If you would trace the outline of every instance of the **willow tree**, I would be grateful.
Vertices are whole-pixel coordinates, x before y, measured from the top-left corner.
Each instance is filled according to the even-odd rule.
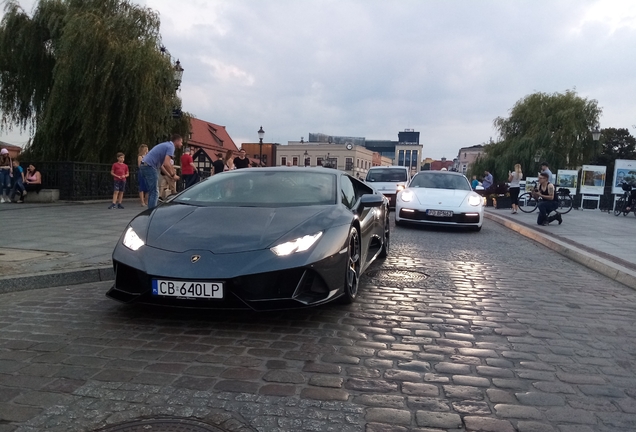
[[[181,104],[176,95],[173,71],[170,58],[161,52],[160,21],[158,13],[125,0],[39,0],[31,17],[13,0],[8,0],[0,27],[0,126],[4,131],[16,127],[29,131],[33,137],[28,149],[32,157],[47,160],[110,162],[117,151],[123,151],[131,158],[140,142],[152,144],[174,131],[186,132],[184,122],[172,119],[172,110]]]
[[[576,168],[591,161],[598,152],[600,144],[592,139],[591,130],[598,125],[601,111],[596,100],[589,100],[576,95],[575,91],[569,90],[564,93],[534,93],[518,101],[510,111],[510,116],[506,118],[499,117],[494,120],[494,125],[499,133],[499,141],[486,147],[484,156],[474,166],[475,173],[487,169],[493,172],[501,179],[507,176],[507,172],[512,169],[514,164],[519,163],[527,173],[533,173],[538,166],[534,159],[537,154],[542,161],[547,161],[555,173],[557,169]]]

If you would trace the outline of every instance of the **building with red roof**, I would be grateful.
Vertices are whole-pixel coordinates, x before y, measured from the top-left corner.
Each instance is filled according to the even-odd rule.
[[[443,169],[450,170],[452,169],[454,165],[454,161],[450,160],[446,160],[446,158],[442,158],[441,160],[435,160],[431,162],[430,166],[430,170],[439,171]]]
[[[225,155],[228,150],[231,150],[234,155],[238,155],[238,148],[226,130],[225,126],[219,125],[199,119],[191,118],[191,130],[186,145],[195,149],[195,153],[193,159],[200,171],[210,173],[212,162],[217,160],[217,154]]]

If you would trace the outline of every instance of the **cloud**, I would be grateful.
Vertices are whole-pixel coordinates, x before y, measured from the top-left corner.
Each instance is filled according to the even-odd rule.
[[[460,147],[478,144],[497,136],[491,122],[498,116],[505,116],[516,101],[536,91],[552,93],[575,88],[581,96],[598,100],[604,111],[601,126],[629,127],[636,122],[636,108],[628,100],[636,91],[636,59],[630,54],[636,44],[636,5],[626,1],[562,0],[555,2],[485,0],[480,2],[455,0],[440,2],[405,0],[394,2],[375,0],[270,0],[264,3],[246,0],[219,1],[189,0],[181,1],[147,0],[143,3],[161,14],[163,42],[185,68],[181,93],[185,109],[206,120],[225,125],[237,143],[258,141],[256,131],[262,125],[266,132],[265,141],[284,143],[315,132],[380,139],[397,139],[398,132],[408,127],[420,131],[425,157],[452,157]]]

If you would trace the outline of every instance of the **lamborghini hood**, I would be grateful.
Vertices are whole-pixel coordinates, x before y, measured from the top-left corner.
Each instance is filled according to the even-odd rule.
[[[273,246],[275,242],[287,233],[298,227],[305,231],[304,235],[313,234],[324,229],[327,218],[322,216],[335,206],[318,206],[275,208],[247,207],[199,207],[175,204],[162,206],[156,209],[150,220],[145,243],[151,247],[176,252],[184,252],[190,250],[207,250],[216,254],[245,252],[264,249]]]

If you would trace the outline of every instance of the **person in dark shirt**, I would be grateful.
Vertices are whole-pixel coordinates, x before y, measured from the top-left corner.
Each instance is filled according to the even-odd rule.
[[[234,159],[234,165],[236,169],[246,168],[250,167],[250,163],[248,158],[245,157],[246,153],[247,152],[243,149],[242,148],[239,152],[239,156],[235,158]]]
[[[216,156],[217,156],[217,160],[216,160],[212,163],[213,171],[212,175],[220,173],[224,171],[225,165],[222,153],[217,153]]]

